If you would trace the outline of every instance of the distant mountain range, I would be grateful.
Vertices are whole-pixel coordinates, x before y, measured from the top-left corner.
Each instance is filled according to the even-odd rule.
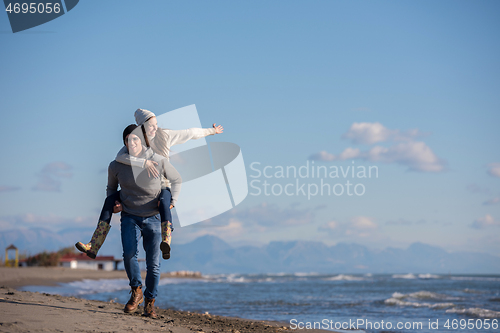
[[[218,237],[207,235],[185,244],[173,244],[171,260],[162,261],[162,271],[188,270],[201,272],[205,274],[230,273],[283,273],[306,272],[329,273],[402,273],[473,274],[500,274],[500,257],[487,254],[464,252],[450,253],[441,248],[420,243],[413,243],[406,249],[388,248],[379,251],[371,250],[362,245],[341,243],[334,246],[328,246],[321,242],[307,241],[274,241],[263,247],[252,246],[232,247]],[[42,228],[25,230],[13,230],[0,232],[0,250],[12,244],[19,248],[20,253],[33,254],[46,250],[53,251],[72,245],[78,240],[87,241],[94,229],[68,229],[55,233]],[[119,232],[111,232],[100,253],[117,257],[121,257],[121,244]]]

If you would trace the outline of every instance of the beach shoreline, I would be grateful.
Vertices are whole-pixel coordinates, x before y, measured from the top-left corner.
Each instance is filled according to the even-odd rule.
[[[104,271],[80,270],[56,267],[47,268],[43,267],[11,268],[0,267],[0,312],[3,316],[0,320],[0,332],[28,332],[33,331],[56,332],[121,332],[125,331],[186,333],[191,332],[219,333],[226,332],[230,333],[259,332],[281,332],[294,331],[285,323],[218,316],[207,313],[203,314],[191,312],[157,308],[158,319],[151,319],[142,316],[143,305],[142,303],[137,312],[132,314],[124,314],[123,309],[124,305],[113,301],[106,302],[82,299],[71,296],[62,296],[36,292],[20,291],[15,288],[31,285],[38,285],[55,286],[59,284],[86,279],[110,279],[127,278],[125,271]],[[320,330],[307,330],[308,333],[325,332]],[[161,278],[173,276],[165,272]]]
[[[0,267],[0,286],[10,287],[14,289],[26,286],[56,286],[60,283],[66,283],[88,279],[92,280],[107,279],[128,279],[125,270],[115,270],[111,271],[84,269],[75,269],[60,267],[22,267],[16,268]],[[167,278],[171,277],[180,278],[200,278],[202,275],[190,274],[177,274],[177,272],[167,273],[161,273],[161,278]],[[145,279],[145,271],[142,271],[142,278]]]

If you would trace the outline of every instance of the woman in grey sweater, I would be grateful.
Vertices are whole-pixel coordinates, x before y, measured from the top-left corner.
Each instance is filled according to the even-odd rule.
[[[169,160],[170,147],[174,145],[181,144],[192,139],[198,139],[210,135],[223,133],[223,127],[213,124],[213,128],[192,128],[184,130],[173,130],[158,128],[155,113],[142,109],[138,109],[135,113],[136,124],[141,127],[146,141],[146,145],[151,147],[154,153],[161,155]],[[172,195],[170,191],[170,181],[161,176],[156,167],[159,164],[152,159],[143,157],[135,157],[130,155],[124,146],[117,154],[115,161],[133,167],[146,169],[149,177],[161,177],[162,189],[159,198],[159,208],[162,225],[162,241],[160,247],[162,251],[164,259],[169,259],[170,255],[171,233],[173,229],[172,224],[171,210],[176,202],[172,202]],[[112,214],[121,211],[121,206],[120,191],[107,196],[100,215],[98,225],[89,243],[76,242],[76,248],[91,258],[95,258],[109,231]]]

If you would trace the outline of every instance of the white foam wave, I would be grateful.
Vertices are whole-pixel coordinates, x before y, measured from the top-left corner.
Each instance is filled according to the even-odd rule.
[[[244,277],[240,275],[232,274],[228,274],[230,275],[227,275],[223,281],[223,282],[238,283],[242,283],[249,282],[249,279],[247,279]]]
[[[204,279],[195,279],[177,278],[164,278],[159,281],[159,285],[175,284],[190,283],[205,283],[210,282],[210,280]]]
[[[393,297],[384,301],[385,304],[399,306],[404,306],[417,307],[415,308],[421,307],[425,307],[435,309],[440,309],[447,308],[455,306],[455,304],[450,302],[439,303],[417,302],[412,302],[406,301],[399,297]]]
[[[419,274],[418,277],[420,279],[437,279],[441,277],[439,275],[435,275],[427,273],[428,274]]]
[[[397,292],[393,293],[391,298],[402,299],[408,298],[419,299],[445,300],[455,300],[460,298],[448,296],[443,294],[439,294],[434,292],[428,291],[422,290],[424,291],[412,292],[414,293],[405,294]]]
[[[479,308],[469,308],[465,309],[465,308],[460,309],[456,308],[454,308],[446,310],[446,313],[455,313],[468,315],[477,317],[486,318],[500,318],[500,312]]]
[[[325,280],[330,281],[360,281],[365,280],[361,277],[358,277],[350,275],[339,274],[339,275],[328,278],[323,279]]]
[[[415,279],[418,277],[411,273],[408,274],[396,274],[392,275],[392,278],[411,279]]]
[[[453,276],[449,279],[456,280],[463,280],[468,281],[472,280],[487,281],[500,281],[500,277],[488,277],[470,276]]]
[[[314,272],[307,273],[303,272],[297,272],[292,275],[299,277],[314,276],[319,275],[318,273]]]
[[[95,280],[83,279],[85,280],[71,282],[63,285],[64,287],[73,289],[75,294],[81,295],[86,294],[96,293],[103,292],[110,292],[118,290],[126,289],[130,288],[128,279],[105,279]]]
[[[475,290],[473,289],[466,288],[462,291],[465,293],[470,293],[477,294],[484,293],[484,291]]]
[[[444,295],[428,291],[419,291],[417,292],[416,292],[408,294],[409,297],[417,298],[422,299],[444,299],[449,298],[445,295]]]

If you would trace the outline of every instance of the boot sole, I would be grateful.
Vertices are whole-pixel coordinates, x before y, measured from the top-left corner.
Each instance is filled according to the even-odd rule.
[[[165,242],[161,242],[160,247],[161,252],[162,250],[163,259],[168,260],[170,257],[170,251],[171,249],[169,244]]]
[[[79,242],[75,244],[75,246],[80,252],[84,253],[89,257],[92,259],[95,259],[96,257],[97,256],[93,253],[80,246]]]

